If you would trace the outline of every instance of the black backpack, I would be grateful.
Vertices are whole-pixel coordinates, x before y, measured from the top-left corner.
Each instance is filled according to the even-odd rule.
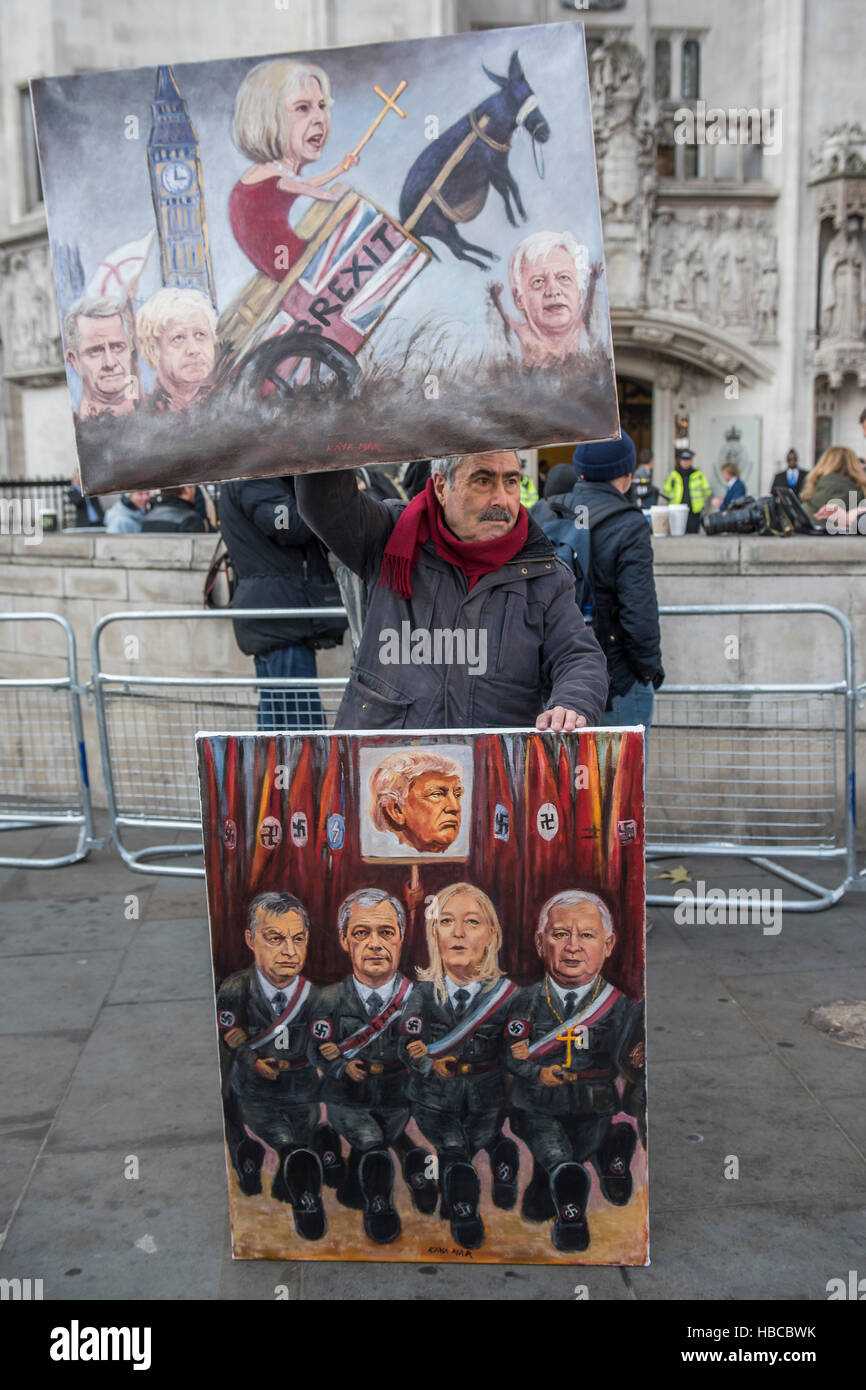
[[[592,576],[591,543],[591,528],[623,508],[624,498],[612,498],[594,512],[590,520],[588,507],[576,500],[574,489],[560,502],[545,499],[547,506],[554,515],[552,520],[539,523],[543,532],[553,544],[557,556],[573,571],[575,578],[575,599],[586,621],[595,628],[598,624]]]

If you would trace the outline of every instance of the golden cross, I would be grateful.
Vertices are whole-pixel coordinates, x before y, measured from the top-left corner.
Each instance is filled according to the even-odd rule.
[[[560,1031],[557,1035],[557,1041],[566,1042],[567,1046],[566,1060],[565,1065],[567,1070],[571,1066],[572,1044],[582,1048],[585,1045],[586,1031],[583,1027],[576,1028],[569,1026],[564,1032]]]
[[[375,131],[390,109],[402,118],[406,119],[406,113],[396,104],[396,100],[408,86],[407,80],[401,80],[390,97],[384,92],[378,84],[374,84],[374,92],[385,104],[351,154],[356,157]]]

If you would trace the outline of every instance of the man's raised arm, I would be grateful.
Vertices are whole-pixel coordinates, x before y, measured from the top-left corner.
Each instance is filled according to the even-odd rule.
[[[354,572],[367,582],[378,572],[382,554],[403,503],[377,501],[368,491],[359,491],[353,471],[341,470],[298,475],[295,480],[295,493],[301,517],[337,557]]]

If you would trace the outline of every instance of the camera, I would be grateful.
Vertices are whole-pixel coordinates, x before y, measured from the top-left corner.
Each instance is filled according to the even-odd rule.
[[[755,499],[749,496],[745,496],[732,504],[725,513],[714,513],[702,516],[701,524],[707,535],[730,534],[783,534],[778,528],[779,513],[780,509],[777,501],[772,495]]]
[[[755,499],[749,496],[739,499],[724,513],[713,513],[701,517],[701,525],[707,535],[734,534],[749,534],[787,536],[795,533],[819,535],[826,534],[825,528],[814,523],[793,490],[786,486],[779,486],[769,495]]]

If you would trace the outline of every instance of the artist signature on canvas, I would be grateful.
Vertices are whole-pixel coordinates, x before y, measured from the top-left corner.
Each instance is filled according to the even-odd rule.
[[[325,452],[350,452],[356,449],[361,452],[372,452],[381,453],[381,444],[377,441],[360,442],[356,444],[344,441],[326,445]]]
[[[432,1246],[427,1248],[426,1253],[430,1255],[464,1257],[462,1258],[472,1259],[472,1251],[459,1247]]]

